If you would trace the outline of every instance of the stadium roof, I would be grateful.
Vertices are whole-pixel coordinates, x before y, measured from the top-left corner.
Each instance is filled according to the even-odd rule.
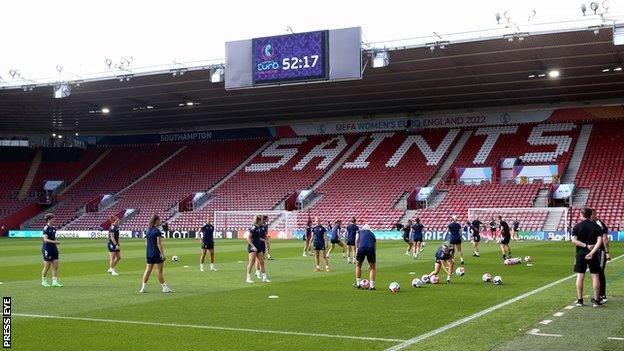
[[[442,49],[439,44],[432,50],[427,46],[394,49],[390,53],[390,66],[383,68],[371,68],[370,63],[365,67],[363,80],[229,91],[225,91],[223,83],[211,83],[210,70],[189,70],[183,76],[166,73],[133,77],[128,81],[117,79],[83,83],[79,86],[72,86],[71,96],[63,99],[53,99],[51,87],[33,87],[31,91],[15,90],[0,90],[0,133],[59,132],[89,134],[112,134],[145,131],[189,130],[227,124],[275,123],[300,119],[315,119],[407,113],[462,111],[489,109],[531,108],[584,105],[600,101],[604,103],[621,103],[624,98],[624,46],[614,46],[612,27],[597,27],[584,30],[541,34],[518,34],[504,38],[448,44]],[[551,79],[547,73],[558,69],[560,76]],[[111,109],[109,114],[100,113],[103,107]]]

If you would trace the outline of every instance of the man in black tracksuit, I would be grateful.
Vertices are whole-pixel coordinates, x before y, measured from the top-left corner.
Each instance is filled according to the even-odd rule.
[[[583,306],[583,283],[586,270],[589,268],[591,275],[595,298],[590,299],[594,307],[602,306],[600,299],[600,282],[599,275],[601,271],[600,258],[604,253],[599,249],[602,245],[602,237],[599,232],[595,223],[591,221],[593,211],[590,207],[583,210],[583,216],[584,220],[574,226],[572,236],[572,242],[576,247],[575,263],[574,270],[577,274],[576,286],[577,294],[576,306]]]

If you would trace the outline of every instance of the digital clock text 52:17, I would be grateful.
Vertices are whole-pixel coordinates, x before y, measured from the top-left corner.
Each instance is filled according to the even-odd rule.
[[[303,56],[302,58],[294,57],[289,57],[283,58],[282,65],[282,70],[293,70],[309,68],[314,68],[318,61],[319,55],[311,55],[309,56]]]

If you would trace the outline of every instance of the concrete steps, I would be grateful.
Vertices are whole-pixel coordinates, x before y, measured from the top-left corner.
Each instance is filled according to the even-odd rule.
[[[38,149],[34,157],[27,175],[25,178],[19,193],[18,195],[18,199],[22,200],[28,197],[32,184],[42,161],[42,149]]]

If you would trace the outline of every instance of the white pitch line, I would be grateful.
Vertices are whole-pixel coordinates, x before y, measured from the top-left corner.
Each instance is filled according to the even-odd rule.
[[[539,329],[533,329],[528,332],[525,334],[536,336],[556,337],[562,337],[562,335],[558,334],[551,334],[543,333],[539,333]]]
[[[609,340],[613,340],[624,341],[624,338],[620,337],[608,337]]]
[[[552,321],[553,320],[544,320],[540,322],[539,323],[539,324],[546,325],[550,324]]]
[[[480,311],[451,323],[445,325],[437,329],[415,337],[387,349],[384,351],[396,351],[401,350],[414,344],[449,330],[457,326],[464,324],[482,316],[514,303],[527,297],[529,297],[577,276],[574,274],[569,276],[565,277],[541,287],[533,290],[501,303],[490,307],[484,310]],[[618,260],[624,256],[624,254],[612,259],[612,261]]]
[[[383,338],[343,335],[339,335],[316,333],[297,332],[289,331],[269,330],[227,327],[214,326],[170,323],[150,322],[126,320],[119,320],[81,317],[59,316],[17,313],[13,313],[12,316],[32,318],[71,320],[93,322],[143,325],[158,326],[177,327],[199,329],[218,330],[223,331],[244,332],[270,334],[287,335],[330,338],[387,342],[403,342],[406,340],[400,339]]]
[[[570,310],[574,308],[576,306],[572,305],[567,306],[565,308],[566,310]]]
[[[560,317],[564,315],[564,312],[558,312],[554,314],[553,315],[553,316]]]

